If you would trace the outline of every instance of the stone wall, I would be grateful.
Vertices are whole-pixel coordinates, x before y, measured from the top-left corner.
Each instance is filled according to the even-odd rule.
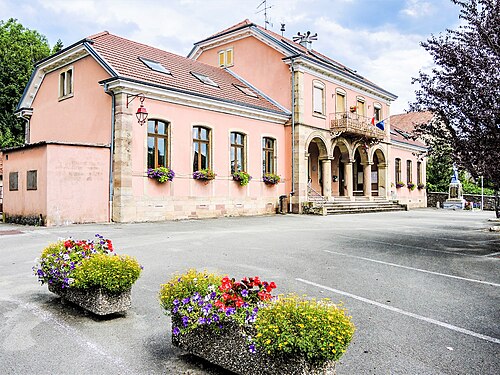
[[[427,192],[427,207],[437,207],[437,202],[439,202],[441,208],[448,197],[448,193],[436,192]],[[464,194],[464,199],[468,202],[473,202],[475,208],[480,208],[481,204],[481,195]],[[495,203],[495,196],[488,196],[486,195],[483,197],[484,201],[484,210],[494,211]]]

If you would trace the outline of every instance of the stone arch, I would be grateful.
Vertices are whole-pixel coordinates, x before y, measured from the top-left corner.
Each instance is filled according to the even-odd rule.
[[[323,172],[323,163],[328,160],[328,152],[325,140],[321,134],[317,132],[311,134],[306,144],[307,166],[307,172],[308,186],[318,193],[318,194],[324,195]]]
[[[385,154],[383,149],[379,145],[374,147],[370,151],[371,170],[372,180],[372,195],[387,198],[388,190],[388,167],[386,154]]]
[[[338,137],[332,142],[331,151],[331,157],[335,159],[335,149],[337,146],[340,151],[342,158],[343,161],[347,161],[351,159],[352,159],[352,148],[349,143],[346,139],[342,137]]]
[[[349,141],[342,137],[334,139],[331,146],[331,174],[332,178],[331,187],[331,194],[335,197],[348,195],[348,183],[346,180],[346,168],[351,168],[352,152],[352,148]]]

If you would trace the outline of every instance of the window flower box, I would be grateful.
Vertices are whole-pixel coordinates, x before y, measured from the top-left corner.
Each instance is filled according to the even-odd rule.
[[[268,185],[274,185],[279,183],[281,179],[279,175],[274,174],[270,173],[266,173],[263,177],[263,181]]]
[[[244,186],[248,185],[248,184],[252,178],[247,172],[243,171],[239,171],[232,174],[232,176],[233,180],[239,182],[240,186]]]
[[[173,170],[166,167],[158,167],[156,168],[149,168],[147,171],[147,177],[155,180],[160,183],[164,183],[168,181],[172,181],[175,176],[175,172]]]
[[[397,181],[399,182],[396,182],[396,188],[399,188],[397,189],[404,187],[405,185],[405,183],[401,181]]]
[[[408,182],[407,184],[407,188],[412,191],[415,190],[416,186],[417,185],[411,182]]]
[[[418,189],[421,190],[426,188],[426,185],[422,183],[419,183],[417,186]]]
[[[42,285],[47,283],[50,291],[64,298],[97,315],[106,315],[127,310],[131,305],[131,288],[140,275],[142,267],[135,259],[128,256],[115,254],[111,240],[107,239],[97,234],[94,241],[86,240],[74,240],[70,238],[53,243],[44,249],[40,258],[32,270]]]
[[[172,329],[172,344],[221,367],[242,375],[287,374],[335,374],[335,364],[347,349],[354,332],[354,326],[344,310],[334,305],[329,300],[309,300],[293,295],[274,297],[270,294],[276,287],[274,282],[261,281],[259,277],[245,278],[238,282],[232,278],[190,270],[183,274],[174,276],[160,289],[160,301],[167,314],[171,315]]]
[[[204,181],[210,181],[214,179],[215,179],[216,175],[211,169],[200,169],[202,170],[195,171],[193,174],[193,179]]]

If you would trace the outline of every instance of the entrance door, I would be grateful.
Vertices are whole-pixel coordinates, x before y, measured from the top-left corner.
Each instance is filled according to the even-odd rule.
[[[344,167],[344,163],[341,161],[339,161],[339,185],[338,183],[339,189],[339,196],[344,196],[345,194],[345,188],[344,190],[345,182]]]

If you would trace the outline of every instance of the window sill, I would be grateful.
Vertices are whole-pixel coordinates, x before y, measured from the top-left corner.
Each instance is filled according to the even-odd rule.
[[[323,119],[326,119],[326,115],[321,114],[319,113],[314,112],[313,111],[312,116],[315,117]]]
[[[73,97],[74,95],[74,93],[69,94],[64,96],[59,97],[58,100],[58,101],[62,101]]]

